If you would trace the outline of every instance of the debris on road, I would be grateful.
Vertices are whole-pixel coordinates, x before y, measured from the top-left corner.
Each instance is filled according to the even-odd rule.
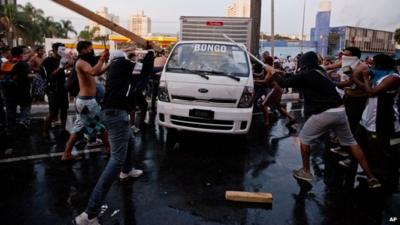
[[[272,203],[273,198],[271,193],[253,192],[230,191],[226,191],[225,196],[226,200],[243,202],[262,203]]]

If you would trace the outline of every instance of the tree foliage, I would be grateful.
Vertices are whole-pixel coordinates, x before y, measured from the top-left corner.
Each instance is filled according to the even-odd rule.
[[[394,38],[395,36],[395,40],[400,46],[400,28],[399,28],[397,29],[396,29],[395,34]]]
[[[7,39],[7,44],[12,47],[14,38],[21,38],[24,44],[29,45],[44,44],[44,38],[68,38],[70,33],[77,34],[70,20],[61,20],[60,22],[56,21],[51,17],[45,15],[43,10],[35,8],[30,2],[24,5],[16,5],[10,4],[4,5],[0,5],[0,34]]]

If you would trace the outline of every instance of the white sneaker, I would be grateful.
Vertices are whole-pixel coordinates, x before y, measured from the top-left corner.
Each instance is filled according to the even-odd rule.
[[[88,218],[88,214],[85,212],[83,212],[73,220],[73,224],[76,225],[100,225],[99,221],[98,221],[97,217],[94,218],[90,220]]]
[[[101,139],[96,139],[96,141],[90,142],[87,143],[86,147],[90,148],[99,147],[103,145],[103,143]]]
[[[350,167],[352,165],[352,161],[349,159],[346,159],[339,161],[338,164],[344,167]]]
[[[131,177],[134,178],[136,178],[142,175],[143,173],[143,171],[141,170],[135,169],[133,168],[129,173],[125,173],[121,172],[119,176],[121,180],[124,180]]]
[[[134,124],[132,127],[131,125],[131,128],[135,135],[136,134],[140,132],[140,131],[139,127],[138,129]]]
[[[330,148],[330,151],[337,154],[342,156],[345,157],[349,157],[349,153],[341,148],[342,147],[338,147],[334,148]]]

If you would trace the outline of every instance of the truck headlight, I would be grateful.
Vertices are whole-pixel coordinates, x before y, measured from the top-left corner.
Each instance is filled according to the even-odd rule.
[[[246,86],[244,89],[238,105],[238,108],[248,108],[252,107],[254,98],[254,91],[252,87]]]
[[[166,102],[170,102],[169,95],[166,82],[164,81],[165,82],[160,82],[160,84],[158,94],[158,100],[161,101]]]

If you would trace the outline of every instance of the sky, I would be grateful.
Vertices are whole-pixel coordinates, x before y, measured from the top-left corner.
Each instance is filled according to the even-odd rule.
[[[177,33],[179,30],[179,16],[224,16],[225,8],[232,0],[78,0],[74,1],[93,11],[103,6],[108,7],[109,12],[120,16],[120,25],[127,26],[129,16],[135,14],[138,10],[143,9],[146,15],[151,17],[152,21],[152,32],[169,33]],[[353,26],[358,26],[382,30],[393,31],[397,28],[400,28],[400,0],[331,0],[332,4],[331,19],[331,26],[340,26],[344,25]],[[275,34],[299,35],[301,31],[303,4],[303,0],[275,0]],[[52,16],[56,20],[67,19],[71,20],[75,28],[78,32],[84,28],[88,23],[87,19],[57,4],[50,0],[17,0],[18,4],[24,4],[30,1],[35,7],[40,8],[44,11],[46,16]],[[310,29],[315,23],[315,17],[318,10],[320,0],[306,0],[306,8],[305,33],[309,38]],[[261,32],[270,33],[271,0],[262,0],[262,13]]]

